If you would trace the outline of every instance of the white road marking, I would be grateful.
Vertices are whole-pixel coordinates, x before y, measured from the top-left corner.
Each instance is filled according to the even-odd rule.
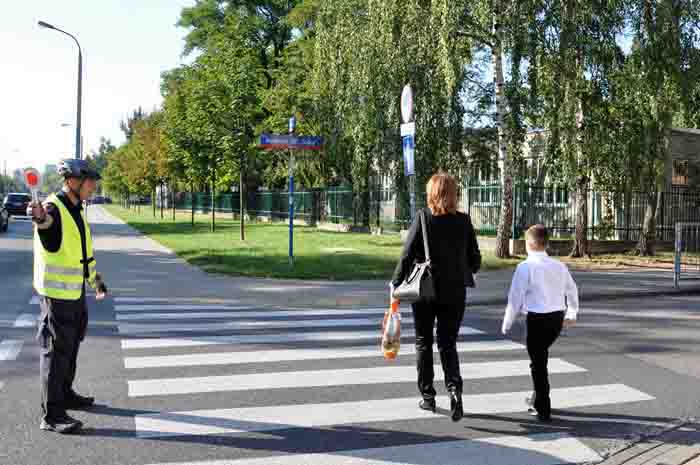
[[[211,323],[169,324],[155,323],[151,324],[139,323],[123,323],[118,325],[119,333],[124,335],[146,333],[189,332],[221,331],[232,330],[292,328],[296,329],[303,328],[338,327],[369,326],[379,326],[381,322],[381,316],[379,315],[375,318],[354,318],[307,320],[284,320],[262,321],[235,321]],[[412,320],[406,320],[403,324],[412,324]]]
[[[115,316],[118,321],[168,320],[210,319],[224,318],[231,319],[286,317],[339,316],[364,315],[376,315],[381,316],[385,309],[361,309],[359,310],[291,310],[263,310],[228,312],[223,312],[219,311],[213,312],[179,313],[120,313]]]
[[[185,411],[135,416],[136,435],[142,438],[187,435],[208,435],[271,431],[289,428],[316,428],[338,425],[422,419],[432,419],[446,421],[446,417],[418,409],[416,397],[350,402],[285,405],[277,406]],[[553,405],[560,409],[646,401],[653,400],[651,396],[622,384],[612,384],[552,389],[551,396]],[[527,409],[523,399],[532,392],[528,391],[463,396],[465,416],[523,412]],[[449,404],[442,407],[449,409]]]
[[[124,357],[125,368],[132,369],[195,366],[204,366],[251,363],[264,363],[284,361],[315,360],[340,359],[370,357],[374,358],[378,356],[379,350],[377,346],[364,346],[358,347],[315,349],[291,349],[214,353],[199,353],[175,355],[132,357]],[[458,342],[457,347],[458,352],[485,352],[523,350],[524,346],[509,340]],[[400,350],[400,355],[415,354],[415,344],[404,344]]]
[[[16,360],[23,346],[23,341],[19,340],[5,340],[0,343],[0,361]]]
[[[384,383],[415,382],[416,370],[414,366],[384,366],[368,368],[306,371],[267,373],[257,373],[241,375],[232,375],[136,380],[128,380],[128,394],[133,397],[254,390],[313,387],[321,387],[345,385],[363,385]],[[480,379],[525,376],[530,374],[529,360],[510,360],[460,364],[463,379]],[[585,369],[569,363],[561,359],[555,358],[549,361],[549,374],[586,372]],[[441,370],[436,370],[435,380],[444,379]]]
[[[279,333],[271,334],[236,335],[214,336],[200,336],[184,338],[162,338],[122,339],[122,349],[126,350],[133,349],[146,349],[176,347],[189,347],[215,345],[240,344],[258,344],[321,341],[342,341],[377,340],[381,337],[378,329],[367,331],[344,331]],[[459,335],[479,335],[484,334],[482,331],[468,327],[461,327]],[[402,328],[402,336],[409,337],[414,337],[413,328]]]
[[[491,437],[467,440],[445,441],[378,448],[347,450],[310,454],[290,454],[279,456],[244,459],[197,461],[154,465],[342,465],[510,465],[516,464],[539,465],[551,465],[570,464],[601,461],[602,459],[597,453],[577,439],[565,433],[541,434]]]
[[[13,326],[17,328],[23,328],[32,327],[36,326],[37,322],[37,315],[25,313],[26,314],[20,314],[15,321]]]

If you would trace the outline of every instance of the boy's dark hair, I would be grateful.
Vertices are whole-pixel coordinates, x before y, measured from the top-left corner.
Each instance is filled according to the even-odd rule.
[[[548,240],[548,232],[544,225],[540,224],[537,224],[532,226],[528,229],[526,234],[526,238],[534,243],[539,247],[546,247]]]

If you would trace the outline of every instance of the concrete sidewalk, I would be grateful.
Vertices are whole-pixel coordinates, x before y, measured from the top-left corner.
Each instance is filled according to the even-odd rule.
[[[152,257],[153,269],[136,271],[137,274],[150,274],[141,278],[140,284],[147,282],[159,288],[167,287],[167,294],[177,298],[228,298],[244,303],[263,303],[268,306],[332,307],[381,306],[388,302],[388,283],[380,281],[346,281],[342,282],[262,279],[213,275],[188,264],[166,248],[141,234],[99,207],[91,207],[89,211],[96,238],[96,257],[109,256],[110,268],[120,273],[131,269],[129,257],[135,255]],[[635,296],[648,296],[700,292],[700,282],[689,282],[679,291],[674,288],[672,273],[664,271],[607,272],[573,272],[574,277],[579,287],[582,301]],[[472,305],[504,306],[512,275],[512,271],[502,270],[481,273],[476,276],[477,288],[469,290],[468,302]],[[137,289],[124,288],[120,290],[120,295],[127,295]],[[215,290],[223,288],[228,290],[226,297]],[[109,271],[104,270],[109,283]]]
[[[602,462],[598,463],[602,465],[700,465],[700,423],[691,420],[670,428],[662,434],[651,438],[642,438],[634,444],[612,454]]]

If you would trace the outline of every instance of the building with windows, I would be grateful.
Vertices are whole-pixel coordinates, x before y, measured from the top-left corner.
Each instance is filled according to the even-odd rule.
[[[534,130],[527,133],[526,142],[522,150],[523,160],[514,181],[514,236],[518,237],[525,228],[536,223],[543,223],[550,229],[555,237],[566,237],[573,233],[577,209],[574,195],[567,186],[554,184],[548,174],[544,159],[547,131]],[[700,222],[700,129],[673,128],[670,134],[670,146],[665,168],[666,187],[658,200],[657,220],[660,237],[665,238],[672,236],[673,226],[678,221]],[[469,212],[476,227],[482,234],[495,234],[500,217],[501,183],[494,136],[489,144],[466,154],[471,163],[464,189],[464,209]],[[647,193],[633,192],[597,192],[592,188],[588,200],[588,214],[592,237],[607,239],[625,239],[636,240],[641,229],[647,202]]]

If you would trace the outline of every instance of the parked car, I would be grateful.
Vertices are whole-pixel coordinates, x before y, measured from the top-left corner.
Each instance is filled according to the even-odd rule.
[[[9,224],[9,214],[5,208],[3,207],[5,206],[0,205],[0,232],[5,232],[8,230]]]
[[[105,204],[112,204],[112,199],[109,197],[105,197],[104,200]]]
[[[8,193],[3,202],[3,206],[7,211],[8,215],[22,216],[26,216],[27,207],[28,207],[31,201],[31,195],[24,193]]]
[[[91,199],[90,203],[93,204],[104,204],[105,202],[105,197],[101,196],[95,196],[95,197]]]

